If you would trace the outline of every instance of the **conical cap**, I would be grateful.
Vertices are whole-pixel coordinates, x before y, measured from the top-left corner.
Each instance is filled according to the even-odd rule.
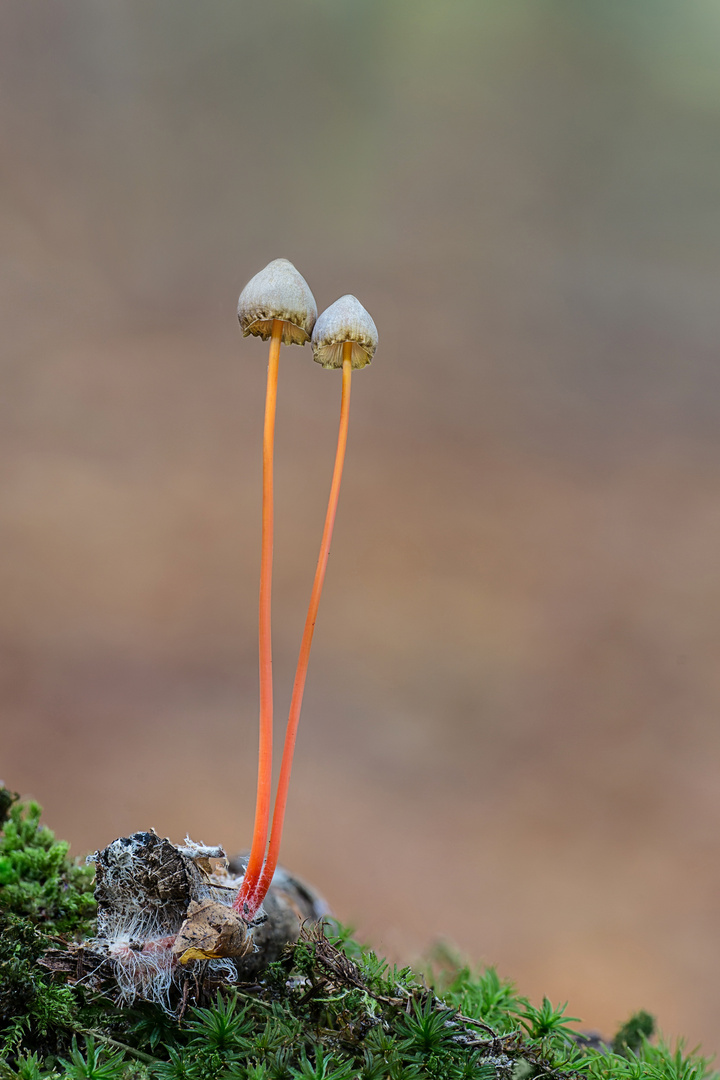
[[[280,258],[274,260],[252,278],[241,292],[238,303],[238,318],[244,336],[257,335],[266,340],[271,336],[273,319],[283,320],[283,343],[304,345],[310,338],[317,316],[317,307],[312,293],[304,278],[288,260]]]
[[[373,320],[367,311],[353,295],[347,293],[325,310],[318,318],[314,328],[311,341],[314,360],[326,368],[342,368],[344,343],[352,341],[352,369],[362,368],[370,363],[374,355],[378,342],[378,332]]]

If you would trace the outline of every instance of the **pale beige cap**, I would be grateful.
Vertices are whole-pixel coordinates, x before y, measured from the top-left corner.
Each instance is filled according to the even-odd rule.
[[[289,260],[280,258],[272,261],[249,281],[240,294],[237,312],[243,336],[256,335],[266,340],[271,336],[273,319],[283,320],[283,343],[304,345],[309,339],[317,317],[317,308],[312,292],[304,279]]]
[[[314,360],[326,368],[342,368],[343,360],[343,343],[353,342],[351,358],[353,369],[362,368],[370,363],[374,355],[378,342],[378,332],[373,320],[367,311],[353,295],[347,293],[325,310],[318,318],[311,339]]]

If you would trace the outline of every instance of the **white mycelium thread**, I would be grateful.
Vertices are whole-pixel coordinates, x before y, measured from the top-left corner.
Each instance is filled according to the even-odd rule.
[[[118,925],[115,934],[104,942],[108,955],[113,962],[114,971],[120,991],[120,1000],[131,1005],[137,997],[158,1003],[165,1011],[172,1013],[169,994],[176,975],[176,962],[172,952],[173,937],[160,937],[160,924],[147,917],[138,916],[135,920],[129,918],[125,926]]]
[[[109,954],[113,962],[114,972],[120,992],[119,998],[122,1003],[130,1005],[138,998],[156,1003],[168,1013],[173,1015],[170,997],[170,989],[175,981],[176,967],[171,949],[167,948],[150,952],[137,952],[124,946],[121,940],[110,945]]]
[[[98,935],[91,944],[112,961],[122,1003],[131,1004],[138,998],[154,1002],[172,1015],[171,989],[180,985],[181,968],[173,952],[175,937],[185,917],[184,906],[179,904],[163,905],[158,896],[144,897],[138,887],[138,868],[147,852],[146,834],[136,834],[132,837],[116,840],[103,851],[88,857],[88,862],[102,863],[103,889],[109,901],[102,905],[98,915]],[[176,849],[186,861],[191,899],[199,901],[209,898],[230,908],[240,882],[225,872],[223,864],[226,859],[224,849],[194,843],[186,837],[186,847]],[[208,960],[209,969],[229,981],[238,981],[237,968],[231,959]],[[209,874],[206,870],[210,859],[218,861],[217,873]]]
[[[229,958],[220,958],[208,961],[208,970],[218,977],[224,978],[228,983],[233,983],[238,981],[238,973],[237,968],[233,960]]]
[[[182,969],[173,953],[174,935],[162,937],[158,933],[158,925],[147,919],[128,923],[125,928],[119,928],[114,938],[104,943],[110,958],[113,962],[114,972],[120,991],[120,1001],[130,1005],[138,998],[156,1003],[173,1016],[170,992],[174,984],[179,988]],[[229,957],[206,961],[208,970],[228,983],[239,980],[236,964]],[[226,901],[229,908],[232,897]],[[223,897],[220,902],[226,903]]]

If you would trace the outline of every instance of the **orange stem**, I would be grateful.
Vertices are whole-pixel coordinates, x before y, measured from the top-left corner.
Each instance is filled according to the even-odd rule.
[[[251,914],[257,911],[265,897],[277,866],[290,780],[291,769],[313,635],[327,566],[337,508],[347,442],[352,368],[352,342],[346,342],[343,347],[342,388],[338,441],[334,469],[319,556],[302,639],[290,706],[267,858],[258,886],[249,903]]]
[[[266,397],[263,449],[262,529],[259,609],[259,658],[260,706],[258,780],[254,829],[251,850],[245,876],[233,907],[242,914],[247,910],[248,900],[256,888],[264,860],[269,826],[272,783],[273,702],[271,608],[274,512],[273,471],[274,435],[280,346],[282,338],[283,321],[274,319],[272,325]]]

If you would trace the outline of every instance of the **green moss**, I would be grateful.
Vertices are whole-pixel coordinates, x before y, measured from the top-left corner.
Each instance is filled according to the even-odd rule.
[[[147,1002],[124,1008],[46,972],[39,962],[52,934],[56,946],[58,926],[71,935],[90,925],[90,874],[67,860],[67,848],[40,825],[38,807],[12,806],[0,843],[8,880],[0,893],[0,1078],[31,1080],[351,1080],[541,1080],[709,1080],[716,1076],[704,1060],[677,1047],[651,1044],[652,1018],[639,1012],[624,1025],[612,1045],[594,1046],[577,1034],[576,1022],[546,999],[535,1007],[491,968],[474,972],[446,950],[437,953],[431,970],[421,977],[408,968],[397,969],[355,941],[348,930],[332,922],[307,934],[252,986],[226,987],[178,1021]]]
[[[77,1010],[76,999],[70,987],[52,981],[48,974],[43,971],[38,962],[48,943],[28,919],[0,911],[0,1054],[18,1051],[22,1047],[49,1052],[57,1047],[72,1028]]]
[[[34,924],[42,927],[43,933],[83,936],[90,932],[96,908],[93,892],[94,869],[68,860],[68,843],[56,841],[52,831],[40,823],[41,809],[36,802],[11,804],[6,806],[6,814],[0,835],[0,911],[9,912],[28,918]]]
[[[655,1032],[655,1025],[654,1018],[644,1011],[640,1011],[631,1017],[620,1029],[613,1040],[613,1050],[618,1054],[626,1056],[638,1053],[644,1044]]]

